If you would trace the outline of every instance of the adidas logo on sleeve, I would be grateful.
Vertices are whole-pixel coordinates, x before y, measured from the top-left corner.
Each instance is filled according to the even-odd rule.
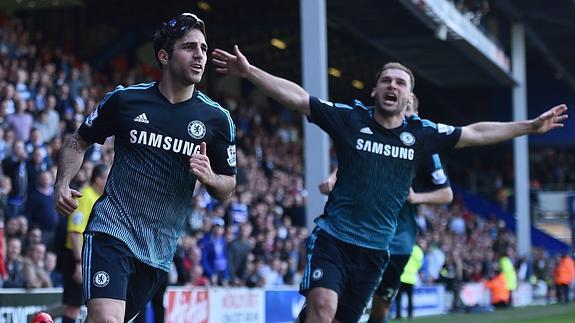
[[[143,113],[139,115],[135,118],[134,119],[135,122],[139,122],[147,124],[149,123],[149,121],[145,113]]]

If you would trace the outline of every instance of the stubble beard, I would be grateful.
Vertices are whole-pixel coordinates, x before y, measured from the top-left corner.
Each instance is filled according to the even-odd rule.
[[[407,101],[401,103],[401,104],[395,106],[397,107],[392,110],[388,109],[386,109],[382,103],[378,100],[376,103],[376,108],[383,117],[391,117],[396,116],[400,114],[406,110],[407,105]]]

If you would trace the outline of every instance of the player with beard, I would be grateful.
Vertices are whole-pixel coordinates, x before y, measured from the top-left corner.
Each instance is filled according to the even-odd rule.
[[[567,117],[564,113],[568,108],[564,105],[556,106],[535,119],[517,122],[482,122],[462,127],[449,126],[414,117],[406,119],[404,113],[415,84],[411,70],[400,63],[386,63],[377,74],[377,82],[372,92],[376,108],[369,109],[357,100],[353,106],[325,101],[312,96],[300,86],[288,80],[274,76],[251,64],[235,45],[233,54],[220,49],[213,51],[213,62],[217,67],[216,71],[227,75],[246,78],[282,105],[301,113],[328,133],[333,140],[338,162],[338,180],[326,204],[323,215],[316,219],[316,225],[308,244],[307,265],[300,288],[307,301],[307,322],[357,322],[369,299],[377,287],[389,257],[388,248],[397,226],[397,217],[407,198],[418,164],[425,158],[442,150],[470,146],[492,144],[530,133],[543,133],[563,126],[561,122]]]

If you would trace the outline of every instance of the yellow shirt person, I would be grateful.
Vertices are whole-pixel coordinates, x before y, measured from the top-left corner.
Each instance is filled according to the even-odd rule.
[[[82,196],[78,201],[79,206],[75,211],[68,219],[67,233],[73,232],[78,233],[82,235],[87,225],[90,214],[93,206],[97,200],[100,196],[90,184],[81,190]],[[66,248],[72,249],[73,247],[71,239],[69,235],[67,235],[66,242]],[[82,236],[80,236],[81,241],[83,240]]]

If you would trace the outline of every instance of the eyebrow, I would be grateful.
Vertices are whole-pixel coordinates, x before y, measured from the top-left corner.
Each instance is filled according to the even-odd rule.
[[[181,47],[191,44],[199,44],[200,47],[205,47],[207,50],[208,46],[207,43],[195,41],[190,41],[182,43],[181,42],[180,47]]]

